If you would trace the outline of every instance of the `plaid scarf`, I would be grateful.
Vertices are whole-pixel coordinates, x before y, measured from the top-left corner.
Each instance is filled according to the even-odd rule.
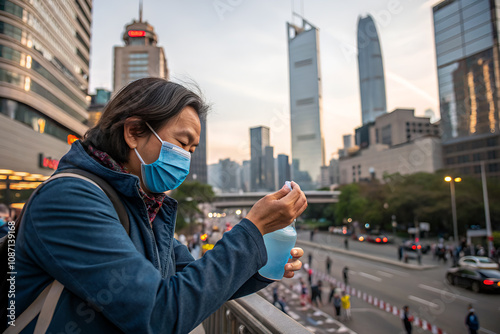
[[[150,223],[151,225],[161,207],[166,196],[164,193],[158,194],[149,195],[145,192],[139,187],[139,191],[140,195],[146,206]],[[95,148],[92,145],[88,145],[88,151],[91,157],[95,159],[99,163],[105,167],[118,172],[125,173],[129,173],[125,167],[118,163],[108,154],[99,150]]]

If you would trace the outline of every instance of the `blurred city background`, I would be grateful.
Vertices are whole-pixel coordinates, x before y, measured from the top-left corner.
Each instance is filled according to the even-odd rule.
[[[179,201],[177,236],[198,256],[211,249],[223,232],[231,229],[259,198],[282,187],[286,180],[295,180],[307,194],[309,207],[298,220],[298,245],[305,249],[305,269],[294,278],[273,284],[259,295],[284,308],[289,317],[314,332],[401,333],[403,329],[401,307],[409,304],[415,331],[466,333],[464,319],[471,304],[481,320],[480,333],[499,333],[500,298],[492,292],[500,290],[498,263],[500,255],[500,2],[496,0],[367,0],[351,2],[282,0],[273,2],[234,0],[195,1],[125,0],[0,0],[0,203],[7,205],[15,217],[33,190],[56,170],[61,156],[98,121],[107,102],[128,82],[150,76],[166,78],[199,91],[213,108],[203,120],[200,143],[192,157],[191,170],[186,182],[169,195]],[[352,319],[336,319],[329,293],[337,287],[352,296]],[[318,304],[301,298],[301,280],[305,281],[308,296],[319,289],[324,301]]]

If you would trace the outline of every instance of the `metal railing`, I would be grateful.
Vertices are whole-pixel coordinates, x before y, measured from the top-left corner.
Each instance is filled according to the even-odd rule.
[[[206,334],[252,334],[283,333],[306,334],[311,334],[311,332],[277,308],[256,293],[248,296],[227,302],[213,314],[202,323],[205,330]]]

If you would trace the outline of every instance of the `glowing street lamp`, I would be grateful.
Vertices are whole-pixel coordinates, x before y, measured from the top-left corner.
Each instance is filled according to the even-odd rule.
[[[461,178],[459,177],[453,178],[447,175],[444,179],[445,181],[450,183],[451,200],[452,208],[452,214],[454,233],[454,240],[458,247],[459,243],[458,242],[457,219],[456,211],[455,190],[455,185],[454,187],[455,182],[461,182]]]

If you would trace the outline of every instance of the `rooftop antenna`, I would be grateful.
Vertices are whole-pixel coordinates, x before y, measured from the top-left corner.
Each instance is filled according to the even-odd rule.
[[[142,0],[140,0],[139,3],[139,22],[142,22],[142,18],[143,4]]]

